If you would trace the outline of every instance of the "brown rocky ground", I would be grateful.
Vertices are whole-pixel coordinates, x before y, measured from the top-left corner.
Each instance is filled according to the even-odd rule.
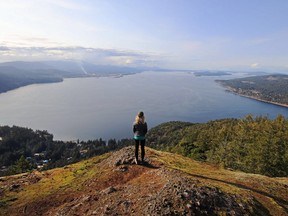
[[[49,216],[82,215],[187,215],[287,215],[288,183],[287,178],[272,179],[267,177],[223,170],[176,155],[157,151],[147,148],[146,162],[142,165],[133,164],[133,147],[127,147],[116,152],[62,168],[43,172],[34,172],[29,174],[0,178],[0,215],[45,215]]]

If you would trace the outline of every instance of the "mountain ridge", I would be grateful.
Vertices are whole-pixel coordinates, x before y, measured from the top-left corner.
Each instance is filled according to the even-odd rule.
[[[79,61],[65,60],[67,61],[35,61],[33,62],[17,61],[0,63],[0,93],[6,92],[20,87],[38,83],[62,82],[64,78],[85,77],[114,76],[125,75],[137,73],[149,70],[160,71],[166,71],[169,69],[163,69],[155,67],[132,67],[116,65],[98,65],[87,62]]]
[[[16,176],[4,177],[0,179],[1,196],[0,201],[1,215],[27,215],[152,215],[287,215],[288,208],[288,177],[272,178],[260,175],[225,170],[210,164],[196,161],[179,155],[146,148],[146,162],[142,165],[133,164],[134,148],[130,146],[115,152],[102,155],[85,161],[59,168],[43,172],[34,172]]]

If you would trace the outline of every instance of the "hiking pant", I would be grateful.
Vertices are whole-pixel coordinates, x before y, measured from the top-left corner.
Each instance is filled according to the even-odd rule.
[[[135,138],[135,157],[137,161],[138,159],[138,155],[139,147],[139,143],[141,146],[141,158],[142,162],[144,160],[145,152],[145,139],[143,140],[136,140]]]

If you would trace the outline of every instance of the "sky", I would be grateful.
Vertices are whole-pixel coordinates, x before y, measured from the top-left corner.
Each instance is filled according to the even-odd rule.
[[[152,66],[175,69],[228,70],[263,70],[288,71],[288,0],[282,0],[126,0],[4,0],[0,0],[0,62],[20,60],[28,61],[49,60],[69,60],[86,61],[97,64],[110,64],[130,66]]]

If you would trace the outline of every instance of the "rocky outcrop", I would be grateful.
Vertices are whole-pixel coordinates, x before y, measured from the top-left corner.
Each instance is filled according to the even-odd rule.
[[[77,190],[73,188],[72,183],[45,197],[43,196],[31,202],[23,203],[13,208],[7,209],[10,215],[47,215],[51,216],[86,215],[95,215],[99,216],[103,215],[148,215],[152,216],[173,215],[240,215],[270,215],[269,211],[250,193],[245,192],[245,196],[228,190],[211,184],[208,177],[201,178],[179,170],[167,165],[171,162],[169,156],[177,158],[178,157],[167,153],[164,158],[160,158],[157,152],[148,149],[146,156],[146,163],[139,165],[134,164],[134,147],[127,147],[113,153],[109,157],[99,162],[88,169],[98,170],[93,176],[86,177],[81,186],[77,185]],[[39,175],[28,175],[22,178],[19,177],[19,181],[27,182],[30,177],[29,184],[41,182],[41,178],[45,178],[45,181],[49,181],[49,176]],[[16,192],[25,186],[14,181],[15,186],[10,185]],[[75,168],[66,167],[67,170],[71,169],[74,174],[76,173]],[[79,178],[85,174],[81,174],[74,180],[79,182]],[[221,181],[221,185],[226,184],[225,181]],[[228,188],[234,186],[229,184]]]
[[[56,213],[56,215],[76,215],[78,211],[86,215],[160,215],[220,215],[225,212],[226,215],[251,215],[257,212],[263,215],[268,215],[264,208],[253,197],[244,200],[239,196],[223,192],[219,189],[214,187],[202,186],[200,181],[193,179],[184,173],[153,163],[147,162],[145,167],[133,164],[133,148],[129,147],[121,150],[113,154],[114,155],[102,162],[102,166],[107,166],[111,168],[112,172],[121,171],[113,174],[116,179],[120,176],[130,175],[131,177],[128,182],[123,181],[113,182],[107,187],[100,191],[90,194],[89,199],[80,198],[69,204],[69,211],[64,213],[62,206]]]

